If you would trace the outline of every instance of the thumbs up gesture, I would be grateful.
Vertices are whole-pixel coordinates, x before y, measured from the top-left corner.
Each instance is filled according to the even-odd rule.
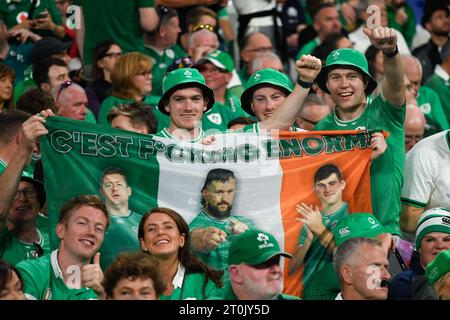
[[[93,264],[88,264],[83,266],[81,272],[82,283],[85,287],[92,288],[97,294],[102,295],[104,294],[104,289],[101,283],[102,283],[104,277],[100,265],[100,254],[98,251],[93,258]]]
[[[387,27],[380,27],[382,26],[371,29],[366,27],[363,29],[364,33],[368,36],[372,44],[378,49],[387,54],[392,53],[396,50],[397,42],[397,36],[395,30],[391,28]]]

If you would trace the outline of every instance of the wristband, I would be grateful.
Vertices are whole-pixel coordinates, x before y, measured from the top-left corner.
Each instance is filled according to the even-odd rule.
[[[297,81],[298,86],[299,85],[303,88],[308,89],[312,87],[313,82],[308,82],[304,81],[299,78]]]
[[[396,46],[395,50],[393,52],[389,53],[387,53],[383,52],[383,55],[389,58],[391,58],[397,55],[399,52],[398,46]]]

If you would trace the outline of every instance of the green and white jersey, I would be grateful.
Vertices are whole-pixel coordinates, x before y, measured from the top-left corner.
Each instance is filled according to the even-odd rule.
[[[327,264],[331,264],[333,260],[333,255],[329,253],[325,247],[321,243],[315,234],[304,260],[304,268],[302,282],[304,284],[308,282],[313,274],[323,268]],[[337,224],[337,223],[343,219],[348,215],[348,206],[345,202],[338,210],[326,216],[322,211],[322,223],[331,233]],[[303,225],[299,238],[298,245],[303,246],[307,238],[307,226]]]
[[[38,259],[34,260],[23,261],[16,266],[22,276],[24,283],[24,291],[25,295],[28,300],[85,300],[96,299],[98,298],[95,292],[91,288],[71,289],[64,282],[62,272],[57,260],[58,250],[54,250],[51,254],[46,255]],[[81,281],[81,271],[74,270],[74,282]]]
[[[425,82],[424,86],[428,87],[434,90],[438,95],[442,104],[443,109],[447,119],[447,121],[450,125],[450,78],[448,73],[439,65],[437,65],[434,74]]]
[[[21,23],[27,19],[31,1],[18,0],[20,1],[2,0],[4,1],[0,1],[0,19],[4,21],[8,29],[9,29]],[[36,8],[32,17],[36,18],[39,14],[47,9],[50,15],[52,20],[58,25],[62,25],[62,19],[61,14],[57,8],[54,0],[39,0],[36,4]],[[37,33],[42,36],[54,36],[52,32],[48,30],[32,30]]]
[[[109,96],[104,100],[102,104],[99,112],[98,123],[104,125],[110,126],[107,120],[107,117],[112,108],[120,104],[129,104],[137,102],[132,99],[124,99],[114,96]],[[159,101],[159,97],[150,96],[146,96],[143,101],[143,103],[150,105],[152,108],[153,113],[156,118],[158,127],[157,128],[158,131],[164,128],[169,127],[170,121],[169,117],[161,112],[157,107],[158,101]]]
[[[204,286],[206,275],[205,273],[187,273],[184,267],[180,263],[177,272],[172,282],[174,289],[173,293],[169,296],[161,295],[160,298],[162,300],[205,300],[215,295],[217,295],[219,290],[211,279],[207,280],[206,286]]]
[[[231,244],[238,235],[232,234],[230,230],[232,226],[230,220],[236,220],[246,224],[249,229],[255,229],[254,223],[247,218],[242,216],[233,215],[222,220],[219,220],[212,217],[204,211],[202,211],[189,223],[189,228],[191,232],[196,229],[199,228],[215,227],[225,232],[227,236],[226,240],[217,246],[215,249],[208,252],[201,252],[193,251],[193,253],[209,266],[218,270],[222,270],[226,271],[228,267],[228,251]]]
[[[210,300],[239,300],[238,298],[232,289],[231,284],[228,282],[224,287],[222,290],[220,290],[218,295],[213,296],[208,299]],[[300,298],[295,296],[280,293],[273,299],[276,300],[300,300]]]
[[[0,175],[6,170],[7,166],[7,165],[1,158],[0,160]],[[27,176],[25,177],[33,178],[33,174],[29,172],[33,170],[28,170],[28,168],[25,168],[22,172],[22,176]],[[34,169],[34,163],[33,163],[29,165],[32,166],[33,166]],[[33,162],[33,159],[32,160]]]
[[[373,213],[388,232],[395,234],[400,234],[399,221],[399,214],[401,206],[400,201],[400,194],[403,183],[403,172],[405,157],[404,132],[404,124],[406,108],[392,106],[384,97],[381,92],[381,94],[369,102],[363,112],[355,119],[348,121],[341,121],[337,116],[335,111],[331,113],[323,119],[315,126],[314,130],[354,130],[381,129],[386,131],[390,134],[386,141],[387,145],[387,149],[384,154],[380,156],[371,163],[370,173],[371,179],[371,192]]]
[[[418,105],[424,114],[426,119],[425,133],[425,137],[429,136],[441,131],[446,130],[450,128],[442,106],[441,101],[437,93],[432,89],[425,86],[421,86],[418,93],[417,101]]]
[[[39,236],[39,240],[37,244],[33,243],[29,243],[22,241],[18,239],[10,232],[5,224],[3,228],[0,232],[0,258],[7,261],[12,264],[15,265],[22,261],[26,260],[35,259],[39,258],[39,252],[41,248],[44,255],[51,253],[50,246],[49,236],[48,232],[40,231],[42,230],[36,229]],[[37,245],[39,245],[39,249]]]
[[[140,244],[138,238],[138,228],[142,216],[139,214],[130,210],[128,216],[121,216],[109,215],[111,222],[105,234],[103,243],[100,249],[100,262],[102,270],[105,271],[110,264],[114,261],[118,254],[125,252],[132,252],[140,250]]]
[[[436,134],[420,141],[406,154],[405,169],[405,182],[402,189],[401,198],[403,204],[424,209],[439,207],[450,208],[450,129]]]
[[[341,290],[339,281],[336,273],[334,269],[333,264],[326,264],[322,269],[317,272],[313,273],[310,280],[304,285],[301,296],[303,300],[334,300],[335,298]]]
[[[299,52],[296,60],[298,60],[304,55],[308,54],[312,54],[312,53],[317,46],[320,45],[321,42],[318,36],[304,45]]]
[[[205,113],[202,118],[202,128],[204,131],[213,130],[217,130],[221,132],[225,132],[227,130],[229,122],[239,117],[247,117],[249,116],[241,107],[240,99],[236,98],[234,95],[227,91],[225,99],[225,105],[216,101],[212,108]]]
[[[36,218],[36,227],[41,230],[42,230],[47,233],[49,233],[49,227],[48,216],[44,215],[44,214],[39,212]]]
[[[154,135],[158,137],[163,137],[168,139],[179,140],[179,139],[175,137],[168,132],[167,128],[165,128],[156,134]],[[186,142],[197,143],[201,142],[206,136],[204,131],[200,128],[199,131],[200,129],[198,136],[191,140],[186,140]]]
[[[168,68],[172,63],[175,59],[187,56],[187,54],[179,45],[175,45],[165,50],[161,53],[156,50],[153,47],[146,45],[143,52],[146,55],[150,57],[153,62],[152,73],[152,95],[156,96],[161,97],[163,92],[162,88],[163,80],[166,74]]]

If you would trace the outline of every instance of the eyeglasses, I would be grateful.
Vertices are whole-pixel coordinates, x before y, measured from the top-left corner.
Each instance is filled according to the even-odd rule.
[[[412,135],[406,135],[405,133],[405,143],[408,143],[414,140],[416,143],[420,141],[423,137],[424,136],[416,135],[418,136]]]
[[[22,190],[18,190],[14,198],[14,200],[18,200],[20,198],[20,194],[23,194],[24,198],[29,199],[36,197],[37,193],[33,190],[29,189],[26,189]]]
[[[212,25],[208,24],[202,24],[194,26],[193,31],[192,29],[192,33],[193,33],[200,30],[204,29],[212,32],[215,32],[215,28]]]
[[[138,75],[148,78],[152,76],[152,72],[150,71],[144,71],[142,72],[134,74],[137,76]]]
[[[104,57],[114,58],[118,58],[122,56],[122,53],[120,52],[112,52],[110,53],[106,53],[105,52]]]
[[[278,265],[280,260],[280,257],[278,256],[276,256],[260,264],[256,265],[249,265],[253,268],[258,269],[267,269],[275,265]]]
[[[61,85],[58,91],[55,101],[58,101],[59,99],[59,97],[62,91],[70,86],[73,82],[69,80],[65,81],[61,84]]]

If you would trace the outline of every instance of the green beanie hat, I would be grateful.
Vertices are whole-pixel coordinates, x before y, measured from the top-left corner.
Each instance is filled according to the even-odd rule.
[[[210,88],[206,86],[204,77],[201,74],[197,69],[189,68],[181,68],[173,71],[167,74],[164,79],[163,84],[163,94],[158,104],[158,107],[161,112],[167,115],[170,115],[165,109],[164,104],[164,100],[169,100],[170,96],[174,91],[186,88],[195,87],[200,88],[203,92],[204,98],[208,99],[207,109],[205,112],[212,108],[215,102],[214,97],[214,93]]]
[[[218,68],[222,70],[224,70],[228,72],[232,72],[234,69],[234,63],[232,57],[227,53],[220,50],[215,50],[207,55],[203,57],[202,57],[197,61],[196,66],[205,64],[205,63],[209,62],[211,63]]]
[[[251,103],[253,92],[262,86],[272,86],[283,91],[287,96],[291,93],[294,87],[292,81],[284,74],[274,69],[268,68],[256,72],[249,78],[244,91],[241,96],[241,105],[244,110],[249,114],[255,116],[255,115],[251,107]]]
[[[359,51],[355,49],[349,48],[343,48],[332,51],[327,57],[325,65],[321,70],[316,80],[319,87],[325,92],[329,94],[330,93],[326,85],[328,74],[331,70],[338,68],[348,68],[353,69],[359,72],[366,78],[368,82],[364,92],[368,95],[374,91],[377,87],[377,83],[374,78],[370,74],[368,68],[368,63],[366,57]]]
[[[432,285],[448,272],[450,272],[450,250],[446,250],[441,252],[426,266],[426,270],[425,274],[429,284]]]
[[[434,208],[425,211],[420,215],[418,223],[416,230],[416,237],[415,244],[417,251],[420,247],[421,241],[426,234],[433,232],[441,232],[450,234],[450,211],[444,208]]]
[[[278,243],[274,236],[267,232],[255,229],[252,229],[244,232],[234,239],[229,249],[228,262],[229,265],[235,265],[243,263],[250,265],[258,265],[269,260],[273,257],[279,255],[291,258],[293,256],[280,250]]]
[[[359,237],[374,238],[381,234],[386,232],[384,228],[374,215],[369,213],[354,213],[349,215],[343,219],[337,224],[333,230],[333,236],[337,247],[349,239]]]

